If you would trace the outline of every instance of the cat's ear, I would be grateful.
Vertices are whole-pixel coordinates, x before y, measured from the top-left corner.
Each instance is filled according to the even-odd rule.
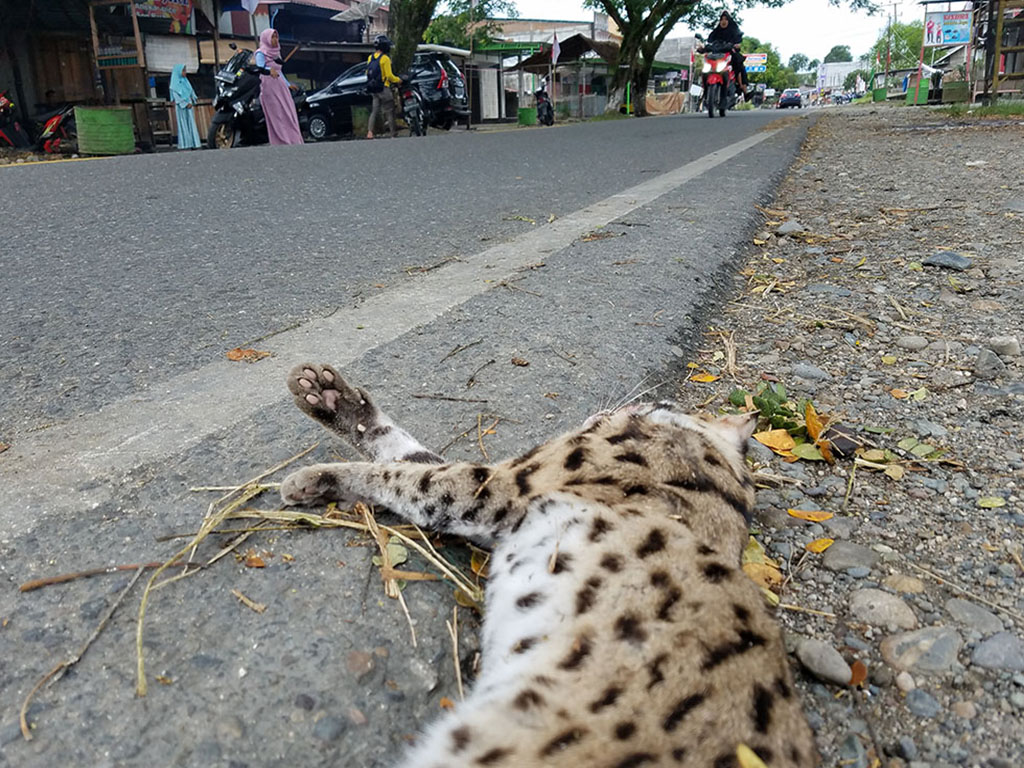
[[[738,451],[741,456],[746,456],[747,442],[756,429],[759,415],[758,410],[746,413],[726,415],[718,418],[712,423],[712,427]]]

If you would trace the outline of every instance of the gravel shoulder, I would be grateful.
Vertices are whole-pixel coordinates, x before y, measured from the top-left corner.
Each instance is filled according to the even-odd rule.
[[[764,214],[731,301],[712,319],[681,396],[691,404],[721,404],[735,388],[751,392],[781,382],[793,404],[809,400],[860,444],[859,457],[788,461],[752,440],[753,458],[761,479],[756,537],[782,573],[780,617],[798,668],[806,708],[827,765],[943,768],[950,765],[1001,768],[1024,763],[1021,723],[1024,719],[1024,509],[1021,504],[1024,361],[1020,355],[1024,234],[1024,162],[1012,149],[1024,139],[1024,122],[951,120],[939,112],[868,108],[827,113],[811,129],[800,157]],[[832,513],[828,520],[812,523],[789,514],[791,509]],[[834,540],[822,553],[809,552],[808,543]],[[867,670],[859,687],[847,684]]]

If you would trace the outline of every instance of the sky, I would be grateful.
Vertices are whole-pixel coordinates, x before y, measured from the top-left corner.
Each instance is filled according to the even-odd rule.
[[[825,0],[792,0],[781,8],[758,8],[745,10],[740,15],[742,31],[746,34],[772,44],[780,53],[783,62],[787,62],[794,53],[803,53],[810,59],[822,59],[834,45],[848,45],[855,58],[866,53],[872,46],[886,26],[887,15],[892,9],[891,3],[883,13],[871,16],[862,11],[852,11],[846,6],[834,7]],[[593,12],[583,8],[580,0],[514,0],[521,18],[572,20],[590,20]],[[915,0],[896,3],[896,20],[906,22],[924,19],[923,7]],[[669,37],[686,36],[691,33],[681,25]],[[698,30],[705,34],[708,30]]]

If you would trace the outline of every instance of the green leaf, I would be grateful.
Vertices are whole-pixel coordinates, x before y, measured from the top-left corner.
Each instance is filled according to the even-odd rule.
[[[922,387],[912,392],[911,395],[912,399],[916,401],[921,401],[926,399],[929,395],[929,389]]]
[[[781,382],[774,385],[774,387],[776,392],[782,401],[785,401],[787,398],[787,391],[784,385]]]
[[[894,431],[894,428],[888,427],[869,426],[861,427],[863,431],[873,434],[888,434]]]
[[[923,265],[919,262],[910,262],[907,266],[908,270],[920,272],[923,271]]]
[[[922,458],[929,455],[935,451],[934,447],[925,443],[920,443],[911,449],[911,453],[916,456]]]
[[[814,445],[810,443],[805,443],[794,446],[792,453],[802,459],[816,461],[821,461],[823,458],[818,448]]]
[[[908,451],[914,448],[920,442],[917,438],[913,437],[908,437],[901,440],[896,445],[902,450]]]
[[[1002,507],[1006,505],[1006,500],[1001,497],[983,497],[978,500],[977,505],[979,507],[989,509]]]
[[[744,406],[746,402],[746,398],[749,394],[746,390],[736,389],[729,394],[729,401],[733,406],[740,407]]]
[[[881,356],[881,363],[888,365],[894,365],[897,361],[897,357],[889,355]]]

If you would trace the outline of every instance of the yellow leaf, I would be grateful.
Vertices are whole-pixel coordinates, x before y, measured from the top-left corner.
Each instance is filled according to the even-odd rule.
[[[700,383],[708,383],[713,382],[719,379],[720,377],[704,372],[691,377],[691,380]]]
[[[886,461],[885,451],[880,449],[869,449],[860,454],[864,459],[868,461],[881,463]]]
[[[225,354],[230,361],[237,362],[243,361],[249,363],[253,363],[263,358],[270,356],[271,352],[257,350],[249,348],[245,349],[239,348],[234,348]]]
[[[905,474],[905,470],[903,466],[898,464],[890,464],[884,468],[884,474],[894,480],[901,480]]]
[[[889,355],[881,356],[882,363],[888,365],[894,365],[897,361],[897,357]]]
[[[780,605],[780,597],[776,594],[767,588],[761,587],[760,589],[764,598],[768,603],[774,607]]]
[[[442,697],[439,702],[439,706],[444,709],[453,709],[455,706],[455,702],[451,699],[447,697]]]
[[[808,543],[805,547],[806,550],[815,553],[821,553],[828,549],[834,542],[834,539],[828,538],[819,538]]]
[[[737,759],[739,763],[740,768],[767,768],[767,766],[755,752],[743,743],[737,745],[736,752]]]
[[[766,563],[758,563],[750,562],[742,565],[743,570],[757,585],[768,588],[775,586],[781,585],[783,581],[783,577],[779,569]]]
[[[690,369],[696,369],[700,367],[698,363],[694,362],[688,362],[686,367]]]
[[[769,448],[779,454],[788,453],[795,447],[795,442],[790,434],[785,429],[776,429],[755,433],[753,436],[756,440]]]
[[[765,240],[763,240],[755,238],[754,237],[753,242],[755,245],[762,246],[766,244],[768,242]]]
[[[471,555],[470,567],[473,573],[483,578],[487,578],[489,574],[488,561],[489,563],[490,554],[474,548]]]
[[[866,665],[861,660],[855,660],[851,666],[851,679],[848,684],[852,687],[858,687],[866,680],[868,672]]]
[[[805,421],[808,434],[814,442],[817,442],[824,428],[824,424],[822,420],[818,415],[812,403],[808,401],[805,407]]]
[[[910,395],[905,390],[897,388],[890,390],[890,394],[897,399],[905,399]]]
[[[783,258],[777,257],[773,257],[771,260],[776,264],[781,264],[787,261]]]
[[[788,514],[799,519],[814,522],[820,522],[831,519],[834,515],[831,512],[819,510],[803,510],[791,508],[787,510]]]

